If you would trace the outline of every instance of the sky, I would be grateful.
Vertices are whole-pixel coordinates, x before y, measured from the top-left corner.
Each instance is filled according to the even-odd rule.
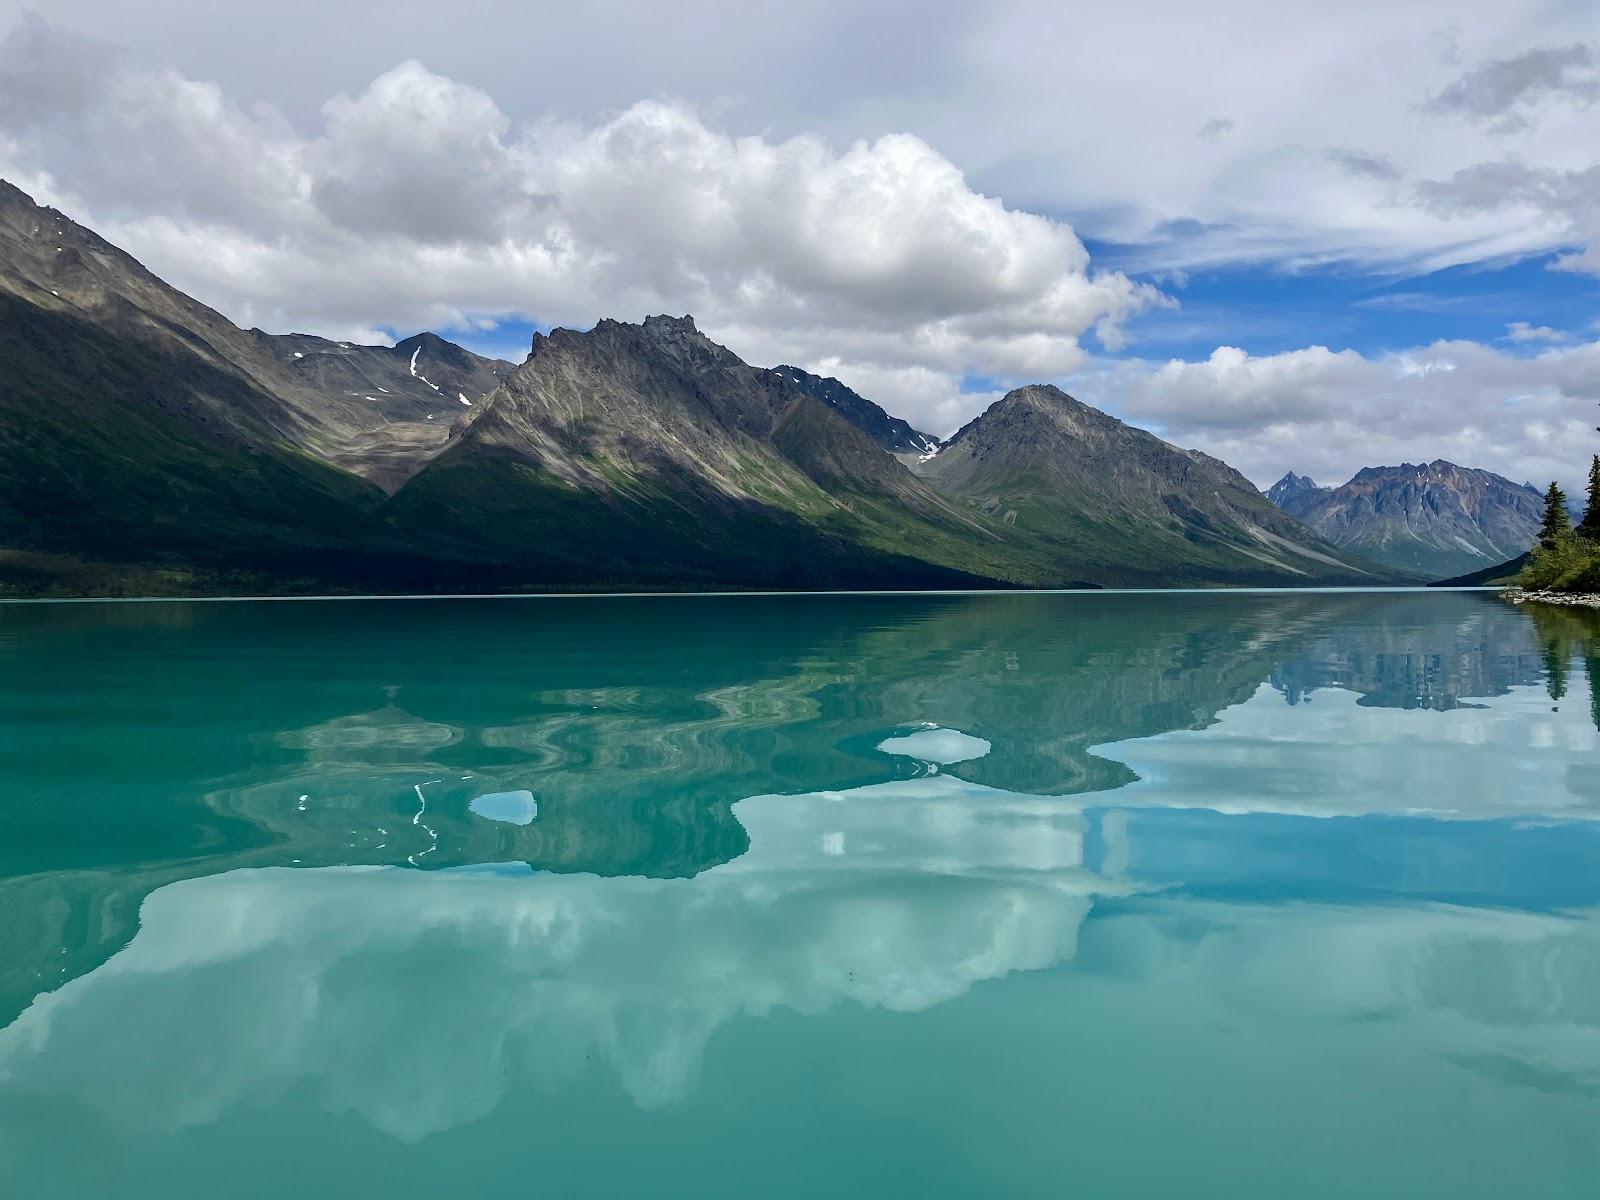
[[[691,312],[704,332],[755,364],[789,363],[837,377],[923,430],[946,436],[1014,385],[1045,381],[1175,442],[1222,457],[1264,486],[1289,469],[1337,484],[1363,466],[1440,458],[1577,489],[1600,438],[1600,6],[1588,0],[1119,1],[812,0],[808,5],[716,2],[552,4],[191,0],[56,0],[31,7],[0,0],[0,175],[126,248],[165,278],[246,326],[383,342],[429,327],[479,350],[520,361],[534,330]]]

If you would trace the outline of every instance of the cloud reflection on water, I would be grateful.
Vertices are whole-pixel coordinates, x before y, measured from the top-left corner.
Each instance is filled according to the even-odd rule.
[[[1094,836],[1110,843],[1089,861],[1090,821],[1080,800],[1013,794],[942,774],[836,791],[750,797],[733,809],[752,841],[748,853],[690,879],[608,878],[480,866],[428,873],[387,868],[255,869],[177,882],[148,897],[134,941],[96,970],[41,998],[0,1037],[0,1078],[10,1096],[65,1096],[122,1125],[158,1130],[207,1124],[310,1088],[327,1111],[354,1113],[385,1134],[410,1142],[488,1115],[513,1091],[553,1094],[614,1078],[638,1106],[681,1104],[694,1094],[708,1042],[728,1024],[785,1010],[817,1019],[845,1004],[912,1015],[967,995],[977,983],[1073,964],[1090,911],[1110,902],[1094,962],[1075,969],[1137,991],[1160,987],[1246,1022],[1399,1021],[1419,1053],[1581,1089],[1600,1085],[1600,919],[1596,915],[1495,912],[1445,906],[1227,905],[1157,893],[1124,869],[1139,857],[1120,821],[1103,822]]]

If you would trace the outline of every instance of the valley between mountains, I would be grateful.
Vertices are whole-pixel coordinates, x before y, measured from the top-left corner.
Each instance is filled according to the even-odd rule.
[[[1352,536],[1361,501],[1331,500],[1314,487],[1273,503],[1229,465],[1125,424],[1046,384],[1017,388],[943,443],[833,380],[791,366],[755,367],[703,335],[688,316],[538,334],[520,365],[482,357],[428,332],[382,347],[247,330],[168,285],[94,232],[0,182],[0,590],[15,595],[837,588],[922,588],[1384,584],[1433,579],[1468,560],[1449,552],[1466,542],[1478,567],[1526,548],[1520,526],[1456,527],[1426,554],[1389,552],[1402,535]],[[1438,502],[1411,497],[1417,514]]]

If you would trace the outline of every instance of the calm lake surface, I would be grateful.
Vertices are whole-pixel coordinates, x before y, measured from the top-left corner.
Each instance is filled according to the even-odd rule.
[[[1070,594],[5,605],[0,610],[0,1188],[5,1197],[649,1196],[1585,1197],[1600,1183],[1600,621],[1586,612],[1520,610],[1482,593]]]

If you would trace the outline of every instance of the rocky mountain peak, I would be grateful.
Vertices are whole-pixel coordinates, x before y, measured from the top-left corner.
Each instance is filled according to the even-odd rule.
[[[479,363],[487,361],[458,345],[430,331],[423,331],[397,342],[393,349],[395,353],[409,358],[415,353],[433,363],[443,362],[459,369],[471,370]]]
[[[1285,507],[1287,502],[1293,497],[1323,491],[1312,478],[1289,471],[1265,492],[1269,500],[1280,507]]]
[[[1023,429],[1030,427],[1055,427],[1063,423],[1062,418],[1070,418],[1074,411],[1086,408],[1054,385],[1038,384],[1013,389],[953,434],[944,445],[951,447],[965,443],[971,451],[979,451],[978,443],[1016,438]]]
[[[1510,559],[1530,546],[1538,528],[1540,493],[1490,472],[1438,459],[1428,462],[1364,467],[1338,488],[1314,488],[1291,472],[1267,493],[1273,502],[1330,541],[1386,564],[1433,578],[1453,577]]]
[[[553,329],[548,335],[535,333],[530,350],[530,360],[553,350],[593,358],[609,358],[619,360],[670,362],[675,369],[696,372],[709,369],[745,368],[745,364],[729,351],[700,332],[691,316],[676,317],[660,314],[646,317],[641,323],[631,323],[603,317],[587,332],[561,328]]]
[[[690,335],[700,335],[692,315],[686,314],[681,317],[675,317],[668,314],[647,315],[642,324],[642,328],[648,333],[663,337]]]
[[[1053,384],[1031,384],[1014,389],[1005,395],[999,403],[1004,406],[1016,408],[1026,407],[1049,413],[1082,410],[1085,406]]]

